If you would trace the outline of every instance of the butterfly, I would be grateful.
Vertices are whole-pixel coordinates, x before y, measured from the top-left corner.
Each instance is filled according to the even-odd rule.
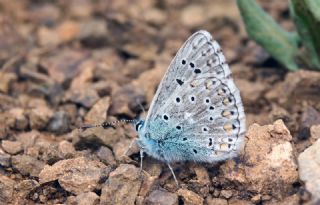
[[[145,120],[139,120],[135,125],[139,137],[136,141],[140,148],[141,166],[144,152],[153,157],[166,163],[171,171],[176,182],[178,184],[176,177],[170,164],[174,162],[184,161],[207,162],[211,163],[231,158],[238,154],[244,139],[245,127],[245,114],[239,91],[232,78],[231,72],[219,45],[212,37],[208,31],[200,30],[192,35],[179,50],[172,61],[159,86],[150,106],[147,116]]]
[[[140,167],[141,171],[144,153],[166,163],[171,171],[175,181],[178,186],[178,181],[170,164],[174,162],[184,161],[207,162],[211,163],[235,157],[239,152],[244,139],[245,129],[245,114],[239,91],[232,78],[231,72],[219,45],[212,37],[208,31],[200,30],[192,35],[181,47],[172,61],[158,88],[150,106],[146,119],[135,121],[135,127],[139,137],[130,144],[128,151],[136,141],[140,148]],[[92,125],[82,126],[83,129],[100,126],[106,128],[114,126],[118,121],[93,126]],[[133,120],[122,120],[125,122],[130,122]]]

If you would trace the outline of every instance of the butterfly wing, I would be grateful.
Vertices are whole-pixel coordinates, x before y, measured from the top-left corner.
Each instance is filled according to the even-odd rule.
[[[234,156],[239,150],[244,137],[245,127],[245,118],[244,111],[239,92],[233,81],[229,67],[225,62],[225,58],[218,43],[212,39],[211,35],[205,31],[198,31],[187,40],[175,56],[159,86],[155,96],[151,104],[144,126],[145,133],[151,133],[150,138],[157,141],[161,150],[157,153],[150,153],[156,157],[168,161],[190,160],[211,162],[225,159]]]

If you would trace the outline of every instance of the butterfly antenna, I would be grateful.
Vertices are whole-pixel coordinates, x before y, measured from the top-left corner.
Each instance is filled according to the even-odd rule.
[[[92,125],[83,125],[79,128],[81,131],[85,131],[86,129],[98,127],[102,127],[104,129],[111,128],[109,127],[116,128],[117,125],[121,123],[123,124],[128,123],[134,123],[138,120],[133,119],[135,120],[131,120],[121,119],[123,120],[118,120],[110,122],[105,122],[100,124]]]

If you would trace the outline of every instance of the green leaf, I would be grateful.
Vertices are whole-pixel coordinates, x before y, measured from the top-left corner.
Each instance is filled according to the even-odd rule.
[[[319,32],[320,24],[320,1],[316,0],[289,0],[290,11],[296,26],[298,30],[298,32],[301,37],[301,41],[307,51],[300,53],[300,57],[310,69],[320,69],[320,30]]]
[[[265,49],[268,53],[282,64],[289,70],[293,71],[299,69],[295,61],[296,57],[298,54],[298,38],[297,36],[282,29],[254,0],[237,0],[238,7],[240,11],[242,17],[245,24],[246,30],[250,38],[254,40]]]

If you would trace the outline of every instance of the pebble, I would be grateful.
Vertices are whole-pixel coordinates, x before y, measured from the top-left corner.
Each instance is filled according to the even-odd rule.
[[[7,155],[0,147],[0,166],[5,167],[9,167],[11,164],[11,157],[8,153]]]
[[[49,122],[48,126],[48,130],[57,134],[62,134],[66,133],[70,131],[70,126],[71,124],[69,115],[63,111],[59,111],[59,112],[54,113]]]
[[[82,106],[86,108],[90,108],[100,99],[96,90],[89,88],[85,88],[87,89],[80,89],[68,91],[65,96],[66,101],[69,101],[77,104]]]
[[[206,201],[208,205],[228,205],[228,201],[226,199],[216,198],[215,198],[210,197],[206,198]]]
[[[15,181],[14,181],[6,176],[2,175],[0,175],[0,204],[8,204],[12,202],[13,200],[14,187]]]
[[[114,156],[112,152],[108,147],[102,146],[98,149],[98,150],[96,154],[97,154],[98,158],[104,163],[110,165],[116,165],[116,162]]]
[[[246,134],[247,142],[244,150],[243,157],[246,162],[245,164],[239,164],[228,162],[221,166],[221,170],[225,178],[237,183],[243,184],[245,186],[250,190],[254,191],[259,194],[268,194],[280,198],[287,193],[291,193],[292,189],[292,184],[298,181],[298,177],[297,166],[293,151],[293,148],[290,142],[292,138],[289,131],[284,124],[282,120],[277,120],[271,125],[260,126],[257,123],[250,126]]]
[[[204,200],[203,199],[203,198],[194,192],[183,188],[180,188],[177,192],[177,194],[181,197],[182,197],[183,202],[186,204],[193,204],[202,205]]]
[[[107,114],[111,101],[110,96],[99,99],[99,100],[95,103],[86,115],[85,118],[85,123],[92,124],[98,123],[102,123],[106,121]]]
[[[233,194],[232,190],[221,190],[220,195],[222,197],[226,199],[228,199],[232,197],[233,195]]]
[[[21,142],[17,141],[2,140],[1,147],[2,145],[3,150],[7,152],[8,153],[13,155],[18,153],[22,151],[23,150]]]
[[[99,197],[96,193],[92,192],[85,192],[87,193],[82,193],[76,196],[75,199],[76,205],[97,205],[99,202]]]
[[[59,141],[58,150],[62,158],[69,158],[74,156],[76,152],[75,148],[74,148],[73,144],[65,140],[64,140],[60,142]]]
[[[33,157],[26,155],[15,155],[17,156],[12,156],[12,167],[17,170],[23,175],[26,176],[30,175],[32,177],[38,177],[45,164],[45,163]]]
[[[320,124],[316,125],[314,125],[310,127],[310,132],[311,138],[310,136],[310,141],[312,144],[319,139],[320,139]]]
[[[141,184],[141,178],[139,173],[139,169],[132,165],[126,164],[120,164],[120,166],[112,172],[110,173],[109,178],[106,183],[102,188],[100,200],[100,204],[109,205],[118,204],[135,205],[135,200],[138,194]]]
[[[320,166],[320,139],[318,139],[315,143],[300,154],[298,158],[299,168],[299,176],[301,180],[305,182],[306,186],[306,189],[312,194],[312,198],[313,202],[319,201],[320,199],[320,172],[319,174]]]
[[[153,190],[145,200],[146,204],[150,204],[165,205],[177,205],[178,203],[178,198],[177,194],[168,192],[169,191],[161,190]]]
[[[9,113],[13,115],[15,119],[15,124],[14,128],[20,130],[24,130],[28,128],[29,122],[29,121],[25,114],[25,110],[21,108],[13,108],[9,110]]]
[[[93,48],[102,47],[107,43],[108,37],[107,23],[105,20],[101,19],[90,19],[85,22],[80,26],[80,30],[78,36],[78,38],[81,42],[85,46]]]
[[[39,175],[39,180],[40,184],[43,184],[52,181],[58,180],[59,183],[65,190],[74,194],[80,194],[86,192],[92,191],[96,189],[100,186],[100,180],[108,176],[108,168],[102,163],[97,161],[93,161],[83,157],[77,157],[77,158],[62,160],[57,162],[51,166],[46,164],[43,169]]]
[[[0,71],[0,92],[4,93],[8,93],[11,85],[17,80],[17,77],[15,73],[7,72]]]
[[[47,106],[41,103],[37,106],[33,108],[28,112],[28,116],[30,121],[30,125],[31,129],[35,129],[37,130],[44,129],[47,125],[50,119],[53,115],[53,111]]]

